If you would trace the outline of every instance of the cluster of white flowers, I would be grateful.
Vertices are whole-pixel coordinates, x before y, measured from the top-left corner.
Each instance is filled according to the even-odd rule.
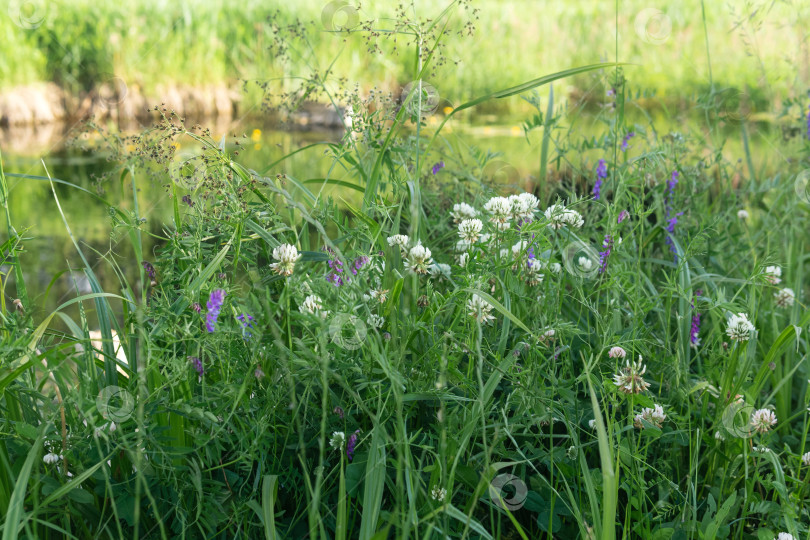
[[[62,456],[56,454],[52,452],[48,452],[43,458],[43,462],[47,464],[54,464],[58,462],[62,459]]]
[[[280,262],[270,264],[271,269],[280,275],[287,276],[292,275],[296,263],[302,256],[294,245],[286,244],[282,244],[274,249],[272,254],[274,259]]]
[[[308,295],[299,307],[299,311],[302,313],[318,315],[322,318],[326,318],[330,312],[323,310],[323,301],[318,295]]]
[[[386,239],[390,247],[398,246],[403,254],[404,255],[407,251],[407,247],[409,243],[409,237],[406,235],[397,234],[389,237]]]
[[[374,300],[382,304],[386,302],[388,297],[389,289],[372,289],[368,295],[364,295],[364,300]]]
[[[368,325],[373,328],[378,329],[382,327],[384,323],[384,318],[378,315],[373,314],[369,316],[367,321]]]
[[[804,466],[810,466],[810,452],[807,452],[802,455],[801,460]]]
[[[453,210],[454,211],[450,213],[453,218],[455,223],[459,223],[467,219],[473,219],[477,217],[477,211],[471,206],[465,203],[459,203],[454,205]]]
[[[558,203],[551,206],[545,210],[544,215],[549,222],[549,226],[555,229],[559,229],[565,226],[568,226],[574,228],[581,228],[584,224],[584,220],[579,212],[566,208],[562,203]]]
[[[526,262],[526,275],[525,275],[527,282],[531,287],[539,284],[543,281],[544,277],[543,271],[545,266],[542,262],[536,259],[528,259]]]
[[[775,285],[781,283],[781,278],[782,272],[780,266],[767,266],[765,272],[766,280],[770,283]]]
[[[655,404],[653,408],[646,408],[642,409],[641,413],[635,415],[634,420],[634,427],[641,429],[645,427],[645,422],[653,425],[659,428],[661,428],[666,418],[666,416],[661,405]]]
[[[749,214],[746,210],[742,209],[737,212],[737,217],[742,220],[745,220],[749,218]]]
[[[626,365],[618,373],[614,375],[614,383],[622,393],[635,394],[643,392],[649,388],[649,384],[642,378],[646,371],[646,367],[643,363],[643,359],[640,354],[637,362],[632,362],[627,358]]]
[[[614,346],[609,350],[608,355],[611,358],[622,358],[622,359],[626,358],[627,353],[623,348],[618,346]]]
[[[776,538],[773,540],[797,540],[792,534],[785,532],[780,532]]]
[[[512,195],[508,198],[512,206],[511,209],[512,218],[518,222],[527,223],[533,221],[536,212],[539,204],[539,201],[533,194],[526,192],[516,195]]]
[[[467,308],[471,317],[477,320],[482,324],[486,324],[495,319],[491,314],[493,306],[479,296],[474,294],[467,304]]]
[[[740,313],[731,316],[728,321],[726,332],[730,339],[737,341],[747,341],[755,330],[754,325],[749,320],[746,314]]]
[[[451,278],[451,269],[450,265],[443,263],[437,263],[433,262],[429,267],[429,272],[432,277],[441,277],[449,279]]]
[[[407,259],[405,262],[406,269],[415,274],[427,274],[429,271],[429,267],[433,262],[431,250],[425,247],[420,243],[418,243],[408,251]]]
[[[458,234],[461,240],[470,244],[477,242],[479,240],[483,227],[482,221],[478,219],[464,219],[458,226]]]
[[[434,485],[431,491],[431,499],[438,501],[443,501],[446,497],[447,493],[445,488],[439,487],[438,485]]]
[[[777,419],[775,413],[768,409],[758,409],[752,413],[751,420],[751,426],[757,433],[766,433],[777,423]]]
[[[791,307],[794,303],[795,299],[795,294],[793,290],[789,288],[784,288],[774,293],[775,302],[778,307],[783,308]]]
[[[510,225],[509,220],[511,219],[512,209],[512,203],[508,198],[502,197],[493,197],[484,204],[484,210],[491,215],[490,221],[500,232],[509,229]]]
[[[331,447],[338,450],[342,450],[345,442],[345,433],[336,431],[333,433],[329,443]]]

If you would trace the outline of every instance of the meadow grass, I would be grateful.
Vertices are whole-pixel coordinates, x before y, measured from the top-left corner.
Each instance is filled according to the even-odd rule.
[[[0,89],[40,81],[54,81],[76,94],[116,77],[151,94],[172,83],[194,85],[248,81],[269,85],[275,91],[285,90],[289,73],[299,77],[315,66],[323,76],[331,67],[332,78],[343,77],[360,85],[365,93],[373,86],[396,91],[412,79],[408,58],[400,52],[413,45],[402,34],[396,45],[388,36],[398,21],[439,17],[444,6],[422,0],[410,3],[364,2],[357,11],[350,2],[332,18],[324,15],[335,2],[308,0],[272,5],[254,0],[231,4],[200,0],[115,2],[111,0],[33,0],[10,3],[0,20],[0,33],[6,46],[0,62]],[[439,79],[429,78],[447,104],[453,106],[478,96],[528,80],[537,75],[617,57],[643,67],[629,78],[633,88],[642,88],[677,105],[704,91],[710,83],[743,93],[761,109],[786,98],[804,95],[810,73],[796,69],[807,55],[807,43],[802,33],[810,17],[806,4],[754,2],[739,6],[688,0],[677,4],[636,0],[622,2],[618,14],[612,2],[549,2],[537,7],[527,0],[481,0],[451,14],[457,29],[466,33],[465,21],[475,25],[474,39],[448,41],[442,56],[448,67]],[[278,30],[291,27],[308,35],[308,47],[292,47],[288,61],[282,62],[275,44]],[[598,79],[585,75],[567,80],[569,88],[559,95],[590,96],[604,92]],[[355,25],[357,30],[367,22],[374,35],[325,31],[324,20]],[[708,73],[703,38],[705,18],[712,53],[724,61],[713,64],[713,73]],[[245,98],[245,109],[261,101],[261,93],[255,90]],[[486,103],[485,108],[508,102]]]
[[[708,91],[705,133],[686,134],[627,124],[623,109],[636,103],[617,64],[596,64],[566,70],[482,94],[452,108],[435,126],[426,121],[431,96],[418,86],[399,103],[355,104],[351,128],[339,143],[312,144],[279,156],[260,171],[241,166],[238,153],[169,113],[154,129],[116,142],[117,183],[127,189],[131,212],[110,207],[119,231],[131,246],[136,260],[106,259],[120,281],[114,290],[103,290],[84,247],[73,236],[52,177],[45,175],[91,291],[73,298],[45,317],[34,317],[19,256],[24,217],[10,214],[7,177],[0,166],[0,194],[7,236],[2,246],[0,402],[0,504],[3,538],[600,538],[808,538],[808,353],[805,272],[808,247],[808,142],[803,129],[772,150],[784,160],[784,169],[764,177],[749,154],[730,160],[722,154],[728,129],[748,141],[749,122]],[[537,112],[524,122],[527,132],[539,130],[536,173],[527,181],[502,167],[490,168],[499,155],[450,143],[443,132],[457,115],[491,101],[522,94]],[[552,91],[542,99],[532,91],[585,72],[599,74],[614,91],[600,137],[583,137],[561,123]],[[172,207],[153,252],[145,252],[139,188],[149,186],[170,192]],[[295,154],[329,154],[334,167],[320,179],[266,173]],[[431,32],[447,18],[415,27],[424,47],[412,52],[412,80],[422,81],[445,34]],[[201,148],[193,157],[179,159],[177,141]],[[138,280],[127,280],[122,265],[140,265]],[[789,121],[804,127],[803,109]],[[76,318],[63,310],[78,303]],[[317,91],[335,96],[324,82]]]

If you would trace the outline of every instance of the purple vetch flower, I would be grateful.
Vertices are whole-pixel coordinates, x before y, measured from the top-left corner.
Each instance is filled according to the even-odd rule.
[[[623,139],[622,142],[621,146],[621,150],[626,152],[628,148],[628,145],[629,139],[635,136],[635,133],[631,131],[631,132],[627,133]]]
[[[146,261],[142,261],[142,265],[144,270],[151,280],[155,280],[156,276],[156,272],[153,266],[150,262]]]
[[[594,185],[592,193],[593,193],[595,200],[600,200],[601,188],[603,180],[607,178],[607,168],[606,163],[604,159],[600,159],[596,171],[597,179]]]
[[[207,331],[210,333],[214,333],[217,319],[223,304],[226,293],[223,289],[217,289],[211,292],[209,299],[207,303],[206,326]]]
[[[666,229],[669,234],[666,237],[665,241],[674,255],[675,262],[678,262],[677,250],[672,239],[675,227],[678,222],[678,217],[683,215],[683,211],[672,216],[674,194],[674,190],[678,182],[679,172],[674,170],[670,179],[667,184],[668,193],[665,204],[667,225]]]
[[[694,303],[697,298],[701,296],[702,292],[701,290],[696,290],[691,306],[693,310],[693,315],[691,323],[690,342],[692,347],[697,348],[700,344],[700,340],[699,336],[701,317],[700,312],[694,311],[695,307]]]
[[[322,249],[335,258],[327,260],[327,264],[330,270],[326,277],[326,280],[338,287],[348,282],[348,276],[344,275],[343,263],[335,256],[335,252],[330,247],[326,246]]]
[[[443,161],[440,161],[433,165],[432,170],[432,174],[435,175],[442,169],[445,165]]]
[[[189,207],[193,207],[195,203],[194,203],[189,195],[185,195],[182,197],[182,201],[188,205]]]
[[[358,436],[361,430],[357,429],[349,438],[347,444],[347,448],[346,452],[347,456],[349,462],[351,462],[354,454],[357,442]]]
[[[603,273],[606,271],[608,262],[612,249],[613,243],[613,239],[611,235],[605,235],[602,246],[604,250],[599,252],[600,264],[599,273]]]
[[[196,313],[200,313],[202,308],[201,309],[201,305],[197,302],[195,302],[192,304],[192,308]]]
[[[264,377],[266,375],[263,371],[260,366],[257,366],[254,371],[254,375],[256,379],[260,379]]]
[[[365,256],[361,256],[354,260],[353,265],[352,263],[351,273],[356,276],[358,271],[370,261],[369,257]]]
[[[630,214],[627,210],[622,210],[619,214],[617,219],[617,223],[619,224],[623,221],[628,218]]]
[[[191,362],[198,374],[198,382],[201,381],[204,372],[203,363],[198,357],[190,356],[188,358]]]
[[[339,416],[339,418],[343,419],[345,414],[343,409],[339,406],[335,406],[333,410],[334,413]]]
[[[250,338],[252,335],[248,329],[252,329],[253,325],[254,317],[248,314],[241,314],[236,317],[242,323],[243,333],[245,338]]]

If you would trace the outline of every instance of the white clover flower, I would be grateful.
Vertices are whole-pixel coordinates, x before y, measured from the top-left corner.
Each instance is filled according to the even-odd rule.
[[[474,294],[467,304],[467,308],[471,317],[477,320],[482,324],[486,324],[495,319],[491,314],[493,306],[479,296]]]
[[[459,203],[453,205],[453,212],[450,213],[453,218],[455,223],[459,223],[463,221],[468,219],[472,219],[477,217],[477,211],[471,206],[465,203]]]
[[[750,422],[753,429],[759,433],[766,433],[777,423],[777,419],[775,413],[768,409],[758,409],[752,413]]]
[[[512,195],[508,198],[512,205],[511,213],[513,219],[526,223],[531,222],[534,218],[535,213],[539,204],[539,201],[533,194],[526,192],[516,195]]]
[[[491,215],[490,221],[495,224],[507,224],[511,217],[512,205],[509,199],[502,197],[492,197],[484,206],[484,210]]]
[[[378,315],[373,314],[369,316],[367,321],[368,325],[373,328],[378,329],[382,327],[384,323],[384,318]]]
[[[472,244],[464,240],[459,240],[456,244],[456,249],[455,251],[459,253],[467,252],[472,246]]]
[[[581,228],[584,223],[584,220],[578,211],[567,209],[562,203],[557,203],[546,209],[544,213],[545,217],[549,220],[549,226],[555,229],[559,229],[565,226],[568,226],[574,228]]]
[[[469,260],[469,253],[463,253],[457,257],[459,266],[466,266]]]
[[[324,318],[328,315],[328,311],[323,311],[322,299],[316,295],[308,295],[298,308],[301,313],[318,315],[322,318]]]
[[[332,436],[329,443],[331,447],[338,450],[342,450],[345,442],[345,433],[336,431],[337,432],[333,432]]]
[[[513,257],[518,258],[522,252],[524,253],[528,245],[528,241],[522,240],[512,246],[511,250]]]
[[[772,284],[777,284],[781,282],[781,278],[782,272],[780,266],[768,266],[765,270],[766,280]]]
[[[111,420],[111,422],[108,429],[111,434],[117,430],[117,426],[114,421],[113,423]]]
[[[551,263],[548,267],[551,272],[555,274],[559,274],[561,271],[562,267],[560,263]]]
[[[614,383],[621,392],[629,394],[636,394],[647,390],[650,385],[642,378],[646,371],[646,367],[643,363],[643,359],[640,354],[637,362],[632,362],[627,358],[625,367],[621,368],[620,372],[614,375]]]
[[[510,251],[508,249],[504,248],[501,248],[499,252],[501,260],[502,259],[507,259],[509,256]]]
[[[541,344],[545,344],[554,340],[556,336],[556,330],[552,329],[547,329],[537,338]]]
[[[785,532],[779,532],[777,538],[773,539],[776,540],[796,540],[794,536],[792,534]]]
[[[410,249],[407,260],[405,263],[406,268],[415,274],[427,274],[429,271],[428,267],[433,261],[431,251],[420,243]]]
[[[62,458],[63,457],[52,452],[47,453],[43,458],[43,462],[46,464],[54,464],[61,460]]]
[[[473,243],[479,240],[483,225],[482,221],[478,219],[467,219],[458,224],[458,234],[461,239],[469,243]]]
[[[618,346],[614,346],[609,350],[608,355],[611,358],[622,358],[622,359],[626,358],[627,353],[623,348]]]
[[[491,235],[487,233],[480,235],[479,241],[480,243],[485,244],[490,240],[491,236]]]
[[[591,270],[593,266],[593,262],[590,258],[582,256],[578,258],[577,263],[583,270],[587,271]]]
[[[720,431],[716,431],[714,435],[715,439],[719,441],[724,441],[725,439],[725,438]]]
[[[661,428],[666,416],[661,405],[655,404],[653,408],[646,408],[642,409],[641,413],[635,415],[634,420],[634,426],[640,429],[644,428],[644,421],[659,428]]]
[[[280,261],[277,263],[272,263],[270,266],[278,275],[289,276],[293,273],[296,262],[302,257],[295,246],[288,244],[282,244],[274,249],[272,254],[274,259]]]
[[[539,284],[544,280],[544,275],[542,272],[543,268],[543,264],[536,259],[528,259],[526,265],[527,263],[526,281],[530,286],[534,286]]]
[[[752,446],[752,451],[756,453],[760,453],[762,454],[767,453],[771,451],[769,447],[763,446],[754,446],[753,448]]]
[[[588,424],[591,429],[595,429],[596,425],[596,423],[595,419],[590,419],[592,420],[589,420]]]
[[[730,339],[738,341],[746,341],[751,338],[751,333],[755,331],[755,327],[749,320],[746,314],[739,313],[736,315],[732,315],[729,320],[726,332]]]
[[[745,220],[749,218],[749,214],[746,210],[742,209],[737,212],[737,217],[742,220]]]
[[[388,297],[389,289],[374,289],[369,292],[369,298],[377,301],[381,304],[385,303]]]
[[[801,460],[804,466],[810,466],[810,452],[806,452],[806,453],[802,455]]]
[[[409,237],[406,235],[397,234],[397,235],[390,236],[386,239],[390,247],[398,246],[402,252],[406,252],[409,241]]]
[[[783,308],[791,307],[794,303],[795,299],[795,294],[793,290],[789,288],[784,288],[774,293],[775,302],[778,307]]]
[[[450,265],[443,263],[437,263],[433,262],[429,267],[429,272],[432,277],[442,277],[450,279],[451,275],[451,269]]]
[[[434,485],[431,491],[431,497],[433,500],[440,501],[445,500],[447,493],[445,488],[442,488],[437,485]]]

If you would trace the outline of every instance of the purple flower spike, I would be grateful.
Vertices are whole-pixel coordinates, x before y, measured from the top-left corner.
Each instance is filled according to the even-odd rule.
[[[700,330],[701,317],[700,312],[694,311],[691,324],[690,338],[691,346],[697,348],[700,344],[699,332]],[[695,299],[701,296],[702,292],[700,289],[695,292]],[[694,298],[691,307],[695,309]]]
[[[152,264],[147,261],[142,261],[142,265],[144,269],[144,270],[151,280],[155,280],[156,274],[156,272]]]
[[[432,174],[435,175],[442,169],[445,165],[443,161],[440,161],[432,166]]]
[[[198,372],[198,381],[201,381],[204,371],[203,365],[201,360],[197,357],[190,356],[188,357],[196,371]]]
[[[353,455],[355,451],[356,446],[358,437],[360,431],[358,428],[349,438],[347,444],[347,450],[346,450],[348,461],[352,462]]]
[[[621,146],[621,150],[626,152],[628,148],[628,145],[629,139],[635,136],[635,133],[631,131],[623,138]]]
[[[601,188],[603,180],[607,178],[607,168],[606,163],[604,159],[600,159],[596,170],[597,178],[592,192],[594,196],[595,200],[600,200]]]
[[[619,213],[618,217],[617,222],[619,225],[623,221],[628,218],[630,214],[627,210],[623,210]]]
[[[606,235],[604,238],[602,246],[604,250],[599,252],[600,260],[600,264],[599,273],[604,273],[607,268],[609,258],[612,250],[613,242],[612,236]]]
[[[253,328],[254,317],[248,314],[241,314],[236,317],[242,323],[243,333],[246,338],[250,338],[252,334],[250,333],[249,328]]]
[[[206,324],[206,328],[209,333],[214,333],[217,319],[223,304],[226,293],[223,289],[217,289],[211,292],[207,305]]]
[[[358,271],[370,261],[369,257],[365,256],[361,256],[356,259],[353,263],[351,270],[352,274],[356,276]]]

